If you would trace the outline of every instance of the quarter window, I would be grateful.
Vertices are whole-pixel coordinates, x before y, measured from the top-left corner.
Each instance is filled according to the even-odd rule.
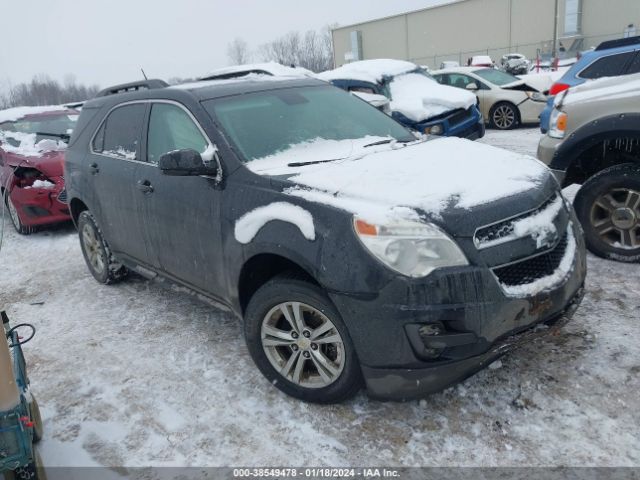
[[[140,157],[140,140],[141,132],[146,106],[143,104],[132,104],[116,108],[108,116],[99,129],[94,138],[92,146],[94,152],[101,153],[130,160],[138,160]]]
[[[208,146],[208,142],[192,119],[182,108],[171,104],[157,103],[152,106],[150,118],[147,145],[147,154],[149,162],[157,164],[161,155],[174,150],[192,149],[200,153],[204,152]]]
[[[640,51],[638,51],[635,56],[635,57],[629,66],[626,72],[626,74],[633,74],[640,73]]]
[[[611,55],[598,59],[579,74],[580,77],[586,79],[596,79],[604,77],[617,76],[623,74],[625,66],[632,58],[636,54],[633,52],[628,52],[624,53]]]

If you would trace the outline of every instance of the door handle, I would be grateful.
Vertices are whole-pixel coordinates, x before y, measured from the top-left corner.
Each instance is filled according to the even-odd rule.
[[[89,165],[89,170],[92,175],[99,173],[99,168],[97,164],[98,163],[93,163]]]
[[[155,190],[151,184],[148,180],[139,180],[137,183],[137,188],[144,193],[151,193]]]

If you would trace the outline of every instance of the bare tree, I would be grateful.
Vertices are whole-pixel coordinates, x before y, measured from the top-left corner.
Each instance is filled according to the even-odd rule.
[[[248,46],[247,42],[240,38],[236,38],[228,44],[227,51],[227,55],[229,59],[233,65],[240,65],[248,63],[250,59],[250,55]]]
[[[296,31],[292,31],[285,35],[265,44],[260,47],[259,52],[260,57],[266,61],[274,61],[287,66],[300,66],[316,72],[327,70],[333,67],[333,58],[331,42],[331,35],[329,26],[319,32],[310,30],[302,34]]]
[[[30,82],[22,83],[15,85],[10,85],[6,93],[0,96],[0,108],[8,108],[16,106],[28,106],[55,105],[82,101],[94,97],[99,90],[97,85],[89,86],[81,85],[77,83],[74,76],[70,75],[66,76],[62,85],[57,81],[43,74],[34,76]]]

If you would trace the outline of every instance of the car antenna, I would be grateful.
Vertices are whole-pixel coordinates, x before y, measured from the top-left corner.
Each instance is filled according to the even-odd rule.
[[[146,73],[145,73],[143,68],[141,68],[141,71],[145,80],[147,81],[148,79]]]

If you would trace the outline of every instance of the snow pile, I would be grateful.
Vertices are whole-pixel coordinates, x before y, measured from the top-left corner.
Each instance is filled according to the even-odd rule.
[[[426,76],[418,73],[410,73],[394,77],[390,84],[391,102],[391,109],[401,113],[411,120],[420,122],[455,109],[466,109],[476,104],[476,96],[472,93],[463,89],[442,85]]]
[[[589,81],[584,84],[569,89],[565,95],[556,95],[555,105],[559,107],[560,101],[563,106],[584,102],[597,101],[604,98],[612,101],[627,98],[637,98],[640,94],[640,74],[619,77],[607,77]]]
[[[285,202],[275,202],[268,205],[257,208],[247,213],[237,220],[235,225],[234,234],[236,239],[239,243],[246,244],[250,243],[261,228],[268,223],[275,220],[291,223],[297,227],[305,238],[310,241],[315,240],[315,230],[312,215],[306,210],[296,205]]]
[[[48,152],[64,151],[68,145],[64,142],[59,140],[43,139],[36,143],[36,134],[0,130],[0,142],[2,142],[1,148],[6,152],[27,157],[39,157]],[[16,146],[12,144],[17,143],[19,144]]]
[[[327,81],[346,79],[354,80],[358,80],[375,84],[381,82],[384,77],[389,76],[394,76],[413,71],[420,67],[415,64],[410,62],[390,59],[376,59],[355,62],[347,64],[333,70],[323,72],[317,75],[320,79]]]
[[[549,236],[549,234],[557,233],[554,221],[562,208],[564,201],[562,197],[558,196],[549,207],[529,217],[517,221],[512,224],[514,228],[513,233],[516,238],[522,238],[530,235],[536,242],[537,248],[543,247],[545,241]]]
[[[32,188],[36,188],[51,189],[55,187],[55,184],[47,180],[35,180],[31,186],[23,187],[26,189]]]
[[[573,224],[569,223],[567,229],[567,246],[563,257],[557,269],[550,275],[540,278],[529,284],[513,286],[500,283],[506,294],[515,297],[527,297],[555,287],[571,273],[573,267],[576,250],[576,243],[573,231]]]
[[[37,106],[33,107],[16,107],[0,111],[0,123],[16,121],[26,116],[50,112],[63,112],[67,109],[62,106]]]
[[[245,72],[248,74],[252,73],[275,76],[298,77],[315,77],[315,74],[311,71],[302,67],[288,67],[275,62],[266,62],[268,63],[245,64],[217,69],[204,76],[203,78],[207,78],[232,74],[241,74]]]
[[[288,179],[299,185],[286,190],[287,194],[330,205],[355,213],[372,222],[385,221],[399,207],[418,209],[437,217],[447,207],[469,208],[533,189],[546,180],[550,174],[548,169],[535,159],[459,138],[444,138],[393,149],[388,146],[366,156],[307,167]]]

